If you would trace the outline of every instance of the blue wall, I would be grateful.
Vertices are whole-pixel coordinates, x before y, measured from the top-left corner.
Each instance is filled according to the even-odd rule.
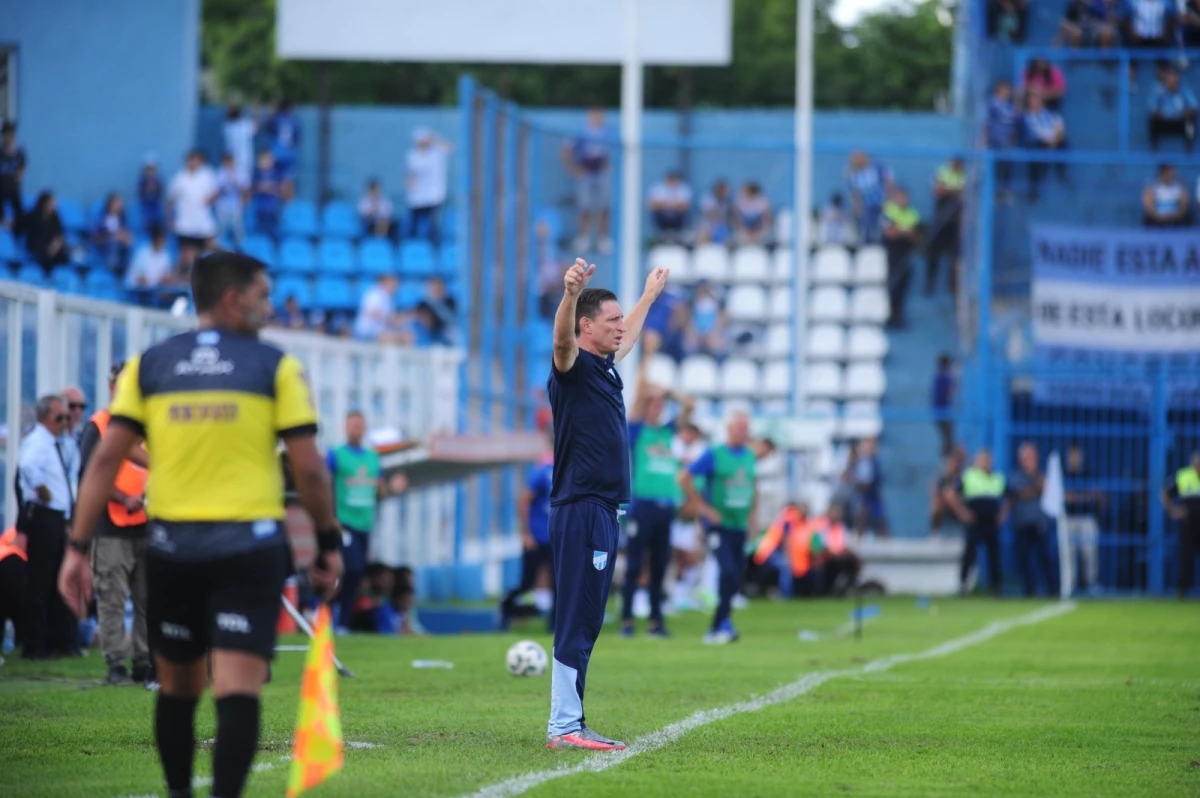
[[[357,199],[367,178],[377,176],[398,203],[403,201],[402,168],[413,128],[428,125],[458,145],[462,140],[458,109],[442,108],[337,106],[331,110],[331,189],[336,198]],[[817,142],[852,143],[866,147],[923,146],[954,148],[962,144],[960,121],[948,115],[883,112],[817,112],[813,131]],[[776,203],[791,204],[792,157],[789,151],[706,150],[693,152],[688,176],[695,188],[704,188],[719,176],[735,181],[757,179]],[[792,141],[793,119],[791,110],[700,110],[693,115],[691,135],[740,141],[748,138]],[[545,132],[537,136],[541,179],[537,189],[537,204],[554,205],[565,202],[572,192],[559,157],[565,137]],[[298,193],[312,199],[316,188],[317,112],[313,107],[298,108],[303,132]],[[913,188],[915,203],[926,209],[935,160],[885,159],[896,170],[899,180]],[[831,191],[843,188],[844,155],[815,157],[816,200],[823,202]],[[581,129],[584,113],[580,110],[547,109],[526,111],[535,127],[570,133]],[[224,151],[221,130],[223,108],[205,107],[200,110],[198,143],[214,157]],[[667,170],[679,164],[680,151],[648,147],[644,154],[644,184],[647,188]],[[678,135],[679,116],[673,111],[648,111],[643,121],[645,139]],[[610,113],[609,122],[615,132],[619,123],[616,112]]]
[[[144,153],[157,151],[166,171],[172,171],[194,138],[198,90],[199,0],[0,0],[0,42],[17,45],[17,117],[20,138],[30,158],[24,189],[29,194],[51,185],[60,193],[92,202],[114,188],[130,194]]]

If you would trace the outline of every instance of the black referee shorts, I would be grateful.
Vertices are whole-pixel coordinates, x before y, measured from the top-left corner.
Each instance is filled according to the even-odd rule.
[[[283,584],[289,573],[289,552],[287,544],[281,539],[280,544],[223,558],[199,562],[182,562],[166,559],[151,548],[147,557],[148,603],[148,636],[151,650],[172,662],[194,662],[210,650],[238,651],[273,660]]]

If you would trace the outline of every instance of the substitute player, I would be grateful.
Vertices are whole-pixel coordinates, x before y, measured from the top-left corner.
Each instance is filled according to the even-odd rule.
[[[510,628],[517,600],[521,595],[535,587],[543,566],[552,566],[552,554],[549,533],[550,496],[553,476],[553,454],[548,454],[531,472],[524,489],[518,498],[518,516],[521,526],[524,551],[520,581],[502,600],[500,610],[500,629],[505,630]],[[554,610],[551,604],[549,631],[554,632]]]
[[[679,481],[689,505],[699,507],[699,515],[706,523],[709,534],[709,547],[716,559],[719,571],[718,601],[710,630],[704,637],[705,644],[724,644],[737,640],[738,635],[730,620],[732,601],[741,585],[746,563],[745,548],[749,529],[756,529],[757,483],[755,473],[756,456],[749,444],[749,416],[743,411],[737,411],[729,419],[725,444],[711,448],[679,475]],[[696,488],[694,476],[706,477],[708,496],[703,498]]]
[[[284,483],[275,451],[277,437],[284,440],[297,488],[317,530],[319,554],[310,574],[314,589],[326,599],[335,593],[342,567],[338,546],[342,533],[334,518],[328,473],[316,445],[317,419],[299,361],[257,338],[271,311],[265,264],[245,255],[217,251],[196,261],[190,282],[201,329],[170,338],[129,361],[118,380],[109,426],[84,476],[59,588],[68,605],[82,618],[93,590],[89,554],[93,531],[108,502],[117,473],[135,441],[144,436],[154,461],[146,486],[150,528],[147,559],[148,631],[161,685],[154,719],[155,738],[171,797],[192,795],[195,711],[208,678],[210,651],[217,720],[212,795],[230,798],[242,792],[259,741],[260,693],[274,650],[281,589],[290,567],[288,544],[282,528]]]
[[[596,269],[578,258],[564,278],[565,292],[554,319],[553,364],[547,386],[554,422],[554,462],[549,523],[556,597],[551,706],[546,745],[553,749],[622,750],[626,744],[601,736],[584,724],[583,698],[588,660],[602,625],[614,571],[618,539],[619,506],[630,501],[630,459],[622,380],[615,367],[636,344],[649,308],[665,287],[667,269],[655,269],[647,278],[643,296],[625,318],[613,292],[585,287]]]
[[[689,425],[695,401],[686,395],[667,391],[649,382],[648,367],[660,339],[654,332],[645,337],[633,406],[629,414],[629,437],[632,454],[632,503],[626,525],[627,546],[625,579],[622,592],[622,636],[633,636],[633,603],[645,557],[649,559],[649,595],[650,611],[648,635],[652,637],[668,637],[663,621],[664,582],[671,551],[671,527],[676,515],[680,497],[678,478],[681,462],[673,446],[676,431]],[[667,423],[662,419],[666,398],[672,398],[681,407],[677,417]]]

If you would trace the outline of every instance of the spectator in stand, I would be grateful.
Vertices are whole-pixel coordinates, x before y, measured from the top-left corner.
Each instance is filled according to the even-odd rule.
[[[1021,90],[1023,95],[1027,96],[1033,93],[1039,94],[1047,108],[1058,111],[1067,88],[1065,77],[1059,67],[1044,59],[1034,58],[1029,61],[1022,78]]]
[[[55,195],[49,191],[43,191],[39,196],[32,211],[26,216],[22,223],[26,237],[25,247],[28,253],[49,273],[55,266],[64,265],[69,262],[69,254],[65,239],[65,232],[57,211],[57,203]]]
[[[986,134],[987,146],[991,149],[1010,149],[1017,146],[1019,139],[1019,130],[1022,117],[1021,111],[1014,102],[1011,84],[1006,81],[999,81],[994,85],[993,94],[988,106]],[[1006,202],[1011,201],[1011,193],[1008,188],[1011,177],[1012,164],[1004,159],[996,162],[997,181],[1001,200]]]
[[[123,272],[128,264],[133,239],[126,221],[123,200],[120,195],[114,192],[107,196],[102,210],[95,223],[92,235],[92,240],[102,261],[110,271]]]
[[[728,183],[722,179],[715,182],[711,190],[702,197],[700,202],[701,222],[699,237],[700,243],[708,243],[723,244],[728,242],[732,235],[732,202]]]
[[[445,282],[439,278],[433,278],[428,281],[426,288],[426,297],[417,305],[417,319],[424,329],[419,332],[418,341],[425,335],[429,344],[436,345],[453,346],[457,337],[457,305],[455,299],[449,296]]]
[[[153,154],[147,154],[143,160],[142,170],[138,182],[138,197],[143,227],[146,231],[157,226],[166,230],[167,222],[164,206],[165,200],[165,188],[158,170],[157,157]]]
[[[1082,46],[1097,46],[1101,48],[1109,48],[1114,44],[1115,38],[1114,14],[1109,0],[1071,0],[1059,27],[1060,34],[1072,48],[1078,49]]]
[[[882,219],[883,207],[893,182],[891,170],[881,163],[873,162],[866,153],[859,151],[851,153],[847,175],[853,211],[857,224],[861,244],[871,244],[880,243],[882,239]]]
[[[988,0],[988,32],[991,37],[1002,43],[1009,44],[1016,44],[1024,41],[1027,24],[1027,9],[1030,0]]]
[[[859,445],[851,474],[855,495],[856,511],[854,515],[856,534],[860,540],[865,530],[869,529],[884,538],[890,536],[882,499],[882,473],[877,452],[878,446],[875,438],[866,438]]]
[[[1126,48],[1161,50],[1169,49],[1175,45],[1175,28],[1178,16],[1174,0],[1124,0],[1120,16],[1123,34],[1123,43]],[[1136,78],[1137,62],[1131,62],[1129,76],[1131,91],[1136,91]]]
[[[886,204],[883,211],[884,223],[884,246],[887,258],[887,273],[890,313],[886,327],[897,329],[905,327],[905,303],[912,276],[911,257],[920,239],[920,213],[910,206],[908,192],[902,188],[896,188],[893,192],[893,199]]]
[[[21,183],[27,160],[24,150],[16,141],[16,124],[10,120],[4,122],[0,130],[0,223],[10,227],[15,235],[21,235],[22,229],[23,209]]]
[[[284,200],[284,173],[276,163],[271,151],[264,150],[259,153],[257,164],[254,170],[251,185],[251,208],[255,222],[255,229],[272,237],[278,236],[279,219]]]
[[[354,337],[362,341],[375,342],[387,342],[395,340],[394,320],[395,316],[395,297],[398,287],[398,278],[394,275],[388,274],[380,277],[375,286],[368,289],[363,295],[354,325]]]
[[[1182,8],[1181,23],[1183,44],[1186,49],[1200,48],[1200,0],[1185,0]]]
[[[1175,167],[1170,164],[1163,164],[1158,167],[1158,178],[1143,189],[1142,201],[1144,212],[1144,226],[1151,228],[1168,228],[1189,226],[1191,211],[1187,189],[1178,179]]]
[[[553,319],[561,298],[563,281],[567,268],[558,257],[555,244],[551,238],[550,226],[545,220],[537,222],[535,227],[536,247],[536,256],[538,260],[538,270],[537,285],[540,315],[544,318]]]
[[[1062,150],[1067,148],[1064,119],[1056,112],[1045,107],[1040,95],[1032,92],[1028,98],[1026,111],[1023,118],[1024,126],[1024,142],[1026,147],[1044,150]],[[1038,198],[1038,187],[1047,164],[1034,162],[1029,164],[1030,200],[1036,202]],[[1066,164],[1062,160],[1055,164],[1056,173],[1060,182],[1066,183]]]
[[[931,405],[941,443],[940,451],[943,456],[950,454],[954,448],[954,422],[951,416],[956,388],[956,382],[953,370],[953,362],[950,354],[943,354],[938,357],[937,368],[933,381],[931,393]]]
[[[681,362],[687,354],[691,327],[691,310],[687,302],[681,301],[675,301],[670,306],[670,310],[665,328],[661,333],[661,343],[658,351],[670,357],[677,363]]]
[[[666,174],[665,179],[652,187],[648,199],[648,204],[657,236],[662,243],[683,243],[686,239],[687,229],[692,201],[692,192],[679,171],[673,170]]]
[[[284,305],[277,317],[277,321],[279,325],[285,328],[299,330],[307,329],[308,325],[307,318],[294,295],[289,295],[285,301]]]
[[[830,202],[820,210],[817,229],[818,244],[822,246],[830,245],[853,246],[855,242],[855,232],[853,222],[844,208],[844,199],[841,193],[835,193],[831,198]]]
[[[1148,123],[1149,137],[1152,149],[1158,150],[1160,138],[1166,135],[1177,135],[1183,138],[1186,152],[1191,153],[1196,139],[1197,112],[1198,106],[1196,97],[1188,87],[1181,85],[1179,72],[1169,67],[1161,71],[1159,80],[1155,85],[1150,98]]]
[[[242,174],[237,166],[235,156],[228,152],[223,156],[220,169],[217,174],[218,198],[216,204],[218,235],[229,239],[240,250],[245,237],[244,222],[244,201],[249,189],[249,182],[243,178]]]
[[[963,157],[956,157],[939,168],[935,180],[933,190],[935,201],[935,219],[927,250],[927,263],[925,293],[930,297],[935,291],[940,263],[944,256],[949,258],[948,276],[950,294],[954,294],[956,290],[957,267],[960,251],[960,232],[962,220],[963,194],[967,181]]]
[[[452,145],[427,128],[417,128],[413,134],[413,146],[407,154],[406,175],[407,203],[410,211],[408,237],[418,237],[420,228],[424,226],[427,232],[427,238],[436,246],[440,244],[441,238],[438,215],[441,207],[446,202],[449,161]]]
[[[218,197],[217,179],[212,169],[206,164],[204,153],[194,149],[187,157],[185,167],[172,178],[167,194],[168,204],[173,209],[174,229],[179,241],[181,278],[190,282],[191,267],[199,253],[209,247],[217,231],[212,208]]]
[[[365,192],[358,202],[357,210],[363,225],[364,235],[386,237],[394,240],[396,236],[396,228],[393,203],[382,191],[378,179],[372,179],[367,184]]]
[[[589,110],[584,128],[576,139],[563,147],[563,156],[568,173],[576,182],[576,200],[579,217],[575,248],[579,253],[591,251],[592,244],[591,233],[594,218],[598,238],[597,247],[602,254],[611,254],[614,248],[610,233],[611,152],[603,110],[597,106]]]
[[[125,276],[125,283],[128,289],[140,289],[160,287],[168,285],[172,282],[173,267],[170,254],[166,247],[166,236],[162,226],[156,226],[150,229],[150,241],[140,246],[135,252],[129,268]]]
[[[713,288],[709,283],[702,281],[695,286],[691,310],[691,321],[687,335],[689,352],[721,357],[727,349],[725,337],[727,321],[723,308]]]
[[[291,102],[287,99],[280,101],[269,117],[265,128],[271,137],[271,150],[282,188],[282,196],[285,201],[293,197],[297,155],[301,132],[298,118],[293,109]]]
[[[773,215],[771,205],[758,184],[754,182],[748,182],[743,185],[733,205],[734,238],[738,245],[766,245],[771,237]]]
[[[232,159],[232,165],[242,184],[249,185],[254,165],[254,139],[257,132],[257,113],[245,114],[240,103],[231,103],[228,107],[222,129],[226,152]]]

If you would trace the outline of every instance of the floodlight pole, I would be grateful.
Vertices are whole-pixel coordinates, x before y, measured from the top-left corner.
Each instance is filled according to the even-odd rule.
[[[795,143],[795,159],[793,232],[795,267],[792,283],[794,294],[794,321],[798,338],[802,341],[807,317],[808,261],[810,220],[812,216],[813,132],[814,50],[813,35],[815,12],[815,0],[797,0],[796,102],[794,127]],[[793,350],[793,370],[792,407],[794,415],[802,415],[806,406],[804,386],[805,347],[797,345]]]
[[[619,251],[619,298],[624,312],[628,314],[641,296],[640,248],[642,212],[640,197],[641,191],[641,154],[643,99],[643,69],[639,44],[637,0],[622,0],[624,15],[624,55],[622,67],[620,119],[621,123],[622,165],[620,208],[621,217]],[[624,359],[627,376],[636,373],[639,356],[638,348],[634,348]]]

